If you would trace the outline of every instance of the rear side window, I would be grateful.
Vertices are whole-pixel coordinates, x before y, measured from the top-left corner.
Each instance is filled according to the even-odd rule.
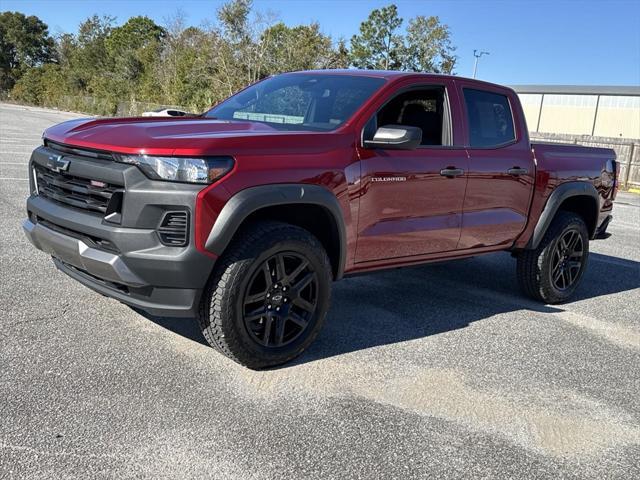
[[[469,142],[471,147],[493,147],[502,145],[515,140],[513,117],[508,98],[504,95],[473,89],[464,89],[464,93],[469,127]]]

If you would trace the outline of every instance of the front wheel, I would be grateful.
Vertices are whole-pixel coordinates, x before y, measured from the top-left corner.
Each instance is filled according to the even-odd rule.
[[[266,368],[284,363],[298,356],[315,338],[321,329],[329,305],[332,276],[330,263],[322,244],[309,232],[296,226],[277,222],[262,222],[250,226],[241,231],[225,253],[220,259],[202,299],[198,319],[205,338],[213,347],[236,362],[253,369]]]
[[[539,246],[534,250],[527,250],[519,253],[517,257],[517,275],[520,286],[527,295],[535,299],[550,304],[560,303],[569,299],[579,285],[586,267],[589,253],[589,239],[587,227],[583,219],[575,213],[560,211],[554,219]]]

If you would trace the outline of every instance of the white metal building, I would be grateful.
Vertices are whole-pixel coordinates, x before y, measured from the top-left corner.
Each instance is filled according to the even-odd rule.
[[[633,139],[640,139],[640,86],[618,86],[521,85],[513,87],[520,97],[530,132],[584,135]]]

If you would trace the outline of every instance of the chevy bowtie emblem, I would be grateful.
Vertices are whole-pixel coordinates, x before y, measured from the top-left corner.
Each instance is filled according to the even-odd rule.
[[[51,155],[48,157],[47,166],[48,168],[56,172],[67,171],[69,168],[70,161],[64,159],[63,155]]]

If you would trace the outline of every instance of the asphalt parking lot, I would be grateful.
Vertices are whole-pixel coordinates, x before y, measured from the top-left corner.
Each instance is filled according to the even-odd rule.
[[[325,329],[313,346],[294,363],[273,371],[253,372],[232,363],[206,346],[193,321],[146,317],[113,300],[104,298],[56,271],[48,256],[30,247],[20,228],[28,189],[26,164],[45,127],[78,115],[0,104],[0,478],[223,478],[262,479],[285,478],[528,478],[571,479],[640,478],[640,195],[619,194],[609,239],[592,242],[590,267],[573,303],[546,307],[523,298],[517,289],[514,260],[504,254],[350,278],[335,284],[333,303]]]

